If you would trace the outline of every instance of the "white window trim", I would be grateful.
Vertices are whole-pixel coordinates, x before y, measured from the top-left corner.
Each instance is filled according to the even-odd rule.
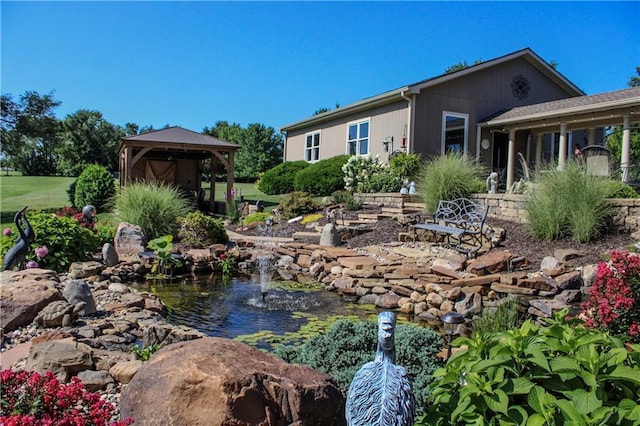
[[[463,118],[465,120],[464,131],[463,154],[466,155],[468,152],[468,143],[469,121],[469,114],[455,112],[449,111],[442,111],[441,137],[441,154],[444,155],[445,153],[445,145],[446,123],[446,117],[451,116],[459,118]]]
[[[318,161],[320,161],[320,148],[322,141],[322,131],[319,129],[309,132],[305,133],[304,139],[303,154],[303,159],[308,162],[310,163],[314,163]],[[316,134],[320,135],[319,136],[318,145],[318,158],[315,160],[308,160],[306,159],[306,155],[308,148],[307,148],[306,144],[307,138],[308,136],[312,136],[312,142],[313,140],[313,135],[315,135]],[[312,144],[312,147],[308,149],[312,150],[314,149]]]
[[[347,122],[346,128],[345,147],[345,154],[350,155],[349,146],[349,127],[353,125],[358,125],[362,123],[369,122],[369,133],[367,139],[368,139],[367,154],[359,154],[358,145],[356,148],[356,156],[360,156],[369,155],[371,152],[371,117],[367,117],[357,120]],[[359,135],[359,126],[358,128],[358,137]],[[358,138],[357,141],[363,138]]]

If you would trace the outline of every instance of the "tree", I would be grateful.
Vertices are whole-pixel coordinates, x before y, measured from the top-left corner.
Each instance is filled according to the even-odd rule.
[[[313,115],[318,115],[331,110],[330,108],[322,107],[315,111]],[[336,102],[335,105],[335,109],[338,109],[340,106],[339,102]]]
[[[57,174],[57,157],[56,150],[59,144],[58,134],[60,127],[60,121],[55,117],[54,110],[62,103],[54,99],[53,92],[41,96],[37,91],[27,91],[15,102],[10,94],[2,95],[1,121],[2,155],[6,161],[25,175],[39,175],[48,176]]]
[[[448,74],[456,72],[470,67],[482,63],[482,59],[478,59],[474,61],[472,65],[469,65],[466,61],[466,60],[462,62],[459,62],[446,68],[444,72],[446,74]]]
[[[59,151],[59,169],[64,176],[79,176],[85,167],[91,164],[99,164],[110,170],[117,170],[118,166],[116,150],[120,139],[125,136],[124,130],[120,127],[112,124],[105,120],[100,112],[89,110],[80,110],[67,116],[62,123],[61,144]],[[131,130],[138,127],[129,123]]]
[[[627,83],[629,87],[636,87],[640,86],[640,66],[637,66],[636,69],[636,76],[632,76],[628,82],[629,83]]]
[[[273,167],[282,161],[283,145],[283,136],[273,128],[257,123],[249,124],[246,129],[236,123],[230,124],[226,121],[218,121],[213,128],[204,128],[203,133],[213,136],[222,140],[240,145],[240,149],[236,153],[234,160],[234,179],[241,181],[255,181],[260,173]],[[218,169],[218,173],[223,171]]]

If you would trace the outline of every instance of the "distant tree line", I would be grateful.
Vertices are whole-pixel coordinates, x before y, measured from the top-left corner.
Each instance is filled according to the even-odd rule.
[[[2,94],[0,101],[1,108],[0,127],[0,160],[3,167],[15,169],[26,176],[78,176],[87,165],[99,164],[114,172],[118,170],[117,148],[121,138],[156,130],[151,126],[141,126],[130,122],[122,126],[109,123],[98,110],[81,109],[61,119],[56,117],[55,110],[63,103],[55,99],[53,91],[43,95],[35,91],[27,91],[16,99],[10,94]],[[256,123],[244,127],[219,120],[212,128],[204,128],[203,133],[241,145],[235,157],[234,177],[239,180],[251,181],[256,179],[258,175],[282,161],[283,135],[272,128]]]

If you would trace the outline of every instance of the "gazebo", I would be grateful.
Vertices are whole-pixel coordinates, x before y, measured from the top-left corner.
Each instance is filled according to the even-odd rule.
[[[120,181],[120,185],[125,186],[131,182],[139,181],[150,182],[160,182],[174,186],[202,201],[204,192],[201,179],[204,160],[211,159],[211,182],[209,196],[207,203],[209,212],[224,213],[215,209],[215,177],[218,164],[222,164],[226,169],[226,199],[228,204],[232,199],[234,156],[240,146],[203,134],[175,126],[159,130],[123,138],[118,146]]]

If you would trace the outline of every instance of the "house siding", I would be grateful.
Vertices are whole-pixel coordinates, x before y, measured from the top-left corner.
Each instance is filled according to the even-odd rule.
[[[416,97],[413,151],[428,157],[441,155],[442,111],[469,114],[468,124],[467,155],[476,156],[477,123],[493,114],[514,107],[570,97],[568,93],[550,80],[539,70],[523,58],[517,58],[502,64],[472,73],[462,78],[455,79],[421,90]],[[523,75],[528,79],[530,90],[526,98],[519,100],[512,94],[511,83],[515,75]],[[518,135],[516,139],[516,148],[522,150],[526,141],[526,136]]]
[[[343,118],[326,122],[317,127],[310,127],[302,130],[288,132],[285,153],[285,161],[291,161],[304,160],[305,142],[306,133],[321,131],[320,144],[320,160],[347,153],[346,146],[348,124],[357,121],[370,119],[369,134],[369,153],[374,156],[380,154],[380,159],[386,161],[389,153],[385,152],[382,141],[389,136],[394,137],[394,148],[399,149],[406,124],[408,124],[408,102],[403,100]]]

